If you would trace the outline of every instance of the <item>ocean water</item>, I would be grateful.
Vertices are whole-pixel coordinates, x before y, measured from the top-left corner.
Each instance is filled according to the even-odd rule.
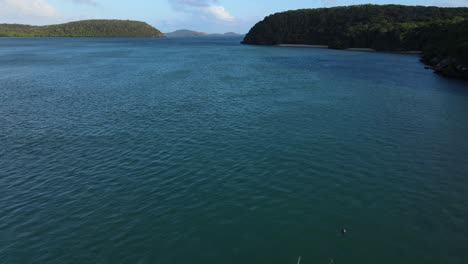
[[[253,263],[296,263],[300,255],[303,263],[385,263],[468,264],[468,86],[466,82],[446,79],[424,69],[417,56],[385,53],[356,52],[305,48],[242,46],[239,38],[153,39],[29,39],[1,38],[0,43],[0,263],[156,263],[160,264]]]

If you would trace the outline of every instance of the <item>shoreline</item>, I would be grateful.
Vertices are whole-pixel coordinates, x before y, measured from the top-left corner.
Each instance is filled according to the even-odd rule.
[[[281,47],[296,47],[313,48],[329,48],[329,46],[325,45],[316,45],[300,44],[279,44],[274,46]]]
[[[376,52],[377,50],[370,48],[347,48],[342,50],[355,51],[363,51],[372,52]]]
[[[403,54],[418,55],[422,53],[422,51],[381,51],[370,48],[347,48],[345,49],[335,49],[337,50],[352,51],[371,52],[375,52],[392,53]],[[319,45],[299,44],[279,44],[273,46],[280,47],[291,47],[310,48],[319,48],[330,49],[329,46],[325,45]]]

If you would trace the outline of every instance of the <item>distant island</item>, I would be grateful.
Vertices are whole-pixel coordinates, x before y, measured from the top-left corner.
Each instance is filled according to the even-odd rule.
[[[239,36],[239,37],[244,36],[244,34],[240,34],[233,32],[228,32],[223,34],[219,33],[215,33],[209,34],[210,33],[201,32],[185,29],[181,29],[173,32],[165,33],[166,36],[171,37],[197,37],[216,36],[230,36],[234,37]]]
[[[222,34],[218,33],[208,34],[208,36],[218,36],[233,37],[238,37],[245,36],[245,34],[241,34],[233,32],[226,32],[228,33],[224,33]]]
[[[365,5],[312,9],[304,9],[273,14],[256,24],[245,37],[242,43],[260,45],[320,45],[336,49],[363,48],[381,51],[396,51],[400,52],[417,51],[422,51],[422,61],[431,66],[437,72],[450,77],[468,79],[468,8],[448,8],[393,5],[370,5]]]
[[[209,34],[204,32],[199,32],[191,30],[185,29],[182,29],[167,33],[163,33],[168,37],[194,37],[205,36]]]
[[[16,24],[0,24],[0,37],[166,37],[159,30],[144,22],[125,20],[85,20],[61,24],[44,26],[36,26]]]

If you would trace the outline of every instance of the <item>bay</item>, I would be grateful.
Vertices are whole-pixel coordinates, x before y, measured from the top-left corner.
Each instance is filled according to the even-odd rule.
[[[467,263],[468,230],[465,223],[468,218],[468,90],[465,82],[443,78],[425,69],[418,56],[410,55],[304,48],[247,46],[239,44],[240,38],[205,38],[169,39],[0,38],[0,263],[295,263],[300,255],[304,263],[384,263]]]

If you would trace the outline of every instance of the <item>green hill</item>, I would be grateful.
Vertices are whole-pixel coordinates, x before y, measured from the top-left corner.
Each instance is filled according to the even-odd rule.
[[[418,50],[423,52],[423,61],[433,66],[436,71],[448,76],[468,79],[468,8],[448,8],[393,5],[359,5],[342,7],[311,9],[304,9],[279,13],[267,17],[252,28],[243,41],[244,44],[270,45],[287,44],[327,45],[331,48],[341,49],[352,48],[369,48],[382,51],[411,51]]]
[[[123,20],[84,20],[82,21],[72,22],[63,24],[43,26],[35,26],[15,24],[0,24],[0,36],[7,37],[164,37],[164,35],[158,30],[146,23],[137,21]]]

